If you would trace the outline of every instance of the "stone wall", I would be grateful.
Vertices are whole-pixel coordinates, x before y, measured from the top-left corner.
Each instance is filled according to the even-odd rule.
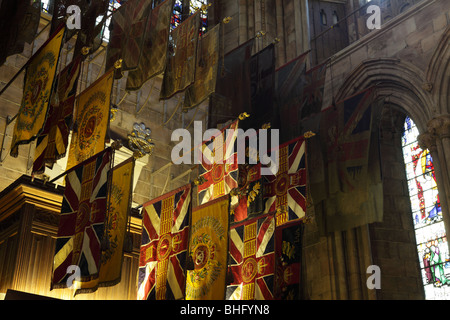
[[[273,42],[276,42],[276,66],[279,67],[300,55],[309,49],[308,5],[306,0],[299,1],[295,0],[214,0],[210,13],[214,18],[214,22],[217,23],[227,16],[233,19],[224,27],[224,43],[225,53],[230,51],[255,36],[254,54]]]
[[[384,213],[382,222],[373,223],[369,226],[373,261],[374,265],[379,266],[381,271],[381,290],[377,290],[377,298],[386,300],[399,299],[424,299],[424,294],[417,250],[409,196],[401,142],[402,126],[404,122],[405,115],[386,106],[380,127],[380,149],[382,157],[382,163],[384,198]],[[395,120],[391,122],[391,116]]]
[[[372,85],[376,86],[377,96],[386,98],[385,113],[391,106],[402,111],[395,125],[397,133],[393,136],[390,117],[381,126],[381,144],[384,196],[384,209],[383,222],[343,232],[321,236],[315,223],[306,225],[304,253],[304,297],[313,299],[423,299],[424,295],[417,254],[402,153],[400,135],[405,113],[412,117],[422,133],[429,130],[431,120],[449,112],[448,105],[442,105],[439,101],[448,101],[448,88],[448,62],[436,58],[448,55],[448,38],[443,38],[448,33],[450,22],[450,4],[447,0],[421,2],[382,25],[381,30],[372,31],[331,57],[331,62],[327,72],[323,110],[332,104],[333,98],[338,101]],[[436,166],[445,166],[440,173],[441,186],[448,186],[447,165],[447,148],[438,141],[438,148],[432,143]],[[381,268],[381,290],[368,290],[365,282],[370,275],[366,273],[367,267],[373,264]],[[439,187],[441,196],[448,199],[446,188]],[[436,64],[442,65],[439,77],[431,75],[436,73]],[[444,200],[443,211],[447,212]],[[429,85],[429,79],[434,79],[433,83]],[[349,243],[357,244],[353,248]]]

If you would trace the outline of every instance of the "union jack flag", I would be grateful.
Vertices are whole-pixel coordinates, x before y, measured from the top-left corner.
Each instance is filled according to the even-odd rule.
[[[219,198],[224,195],[229,194],[231,190],[238,187],[238,171],[237,151],[235,145],[237,138],[237,133],[239,120],[237,120],[222,130],[220,134],[202,145],[202,162],[199,166],[199,176],[204,178],[207,181],[198,186],[198,193],[199,205],[204,204],[211,200]],[[205,152],[209,150],[211,152]]]
[[[272,300],[274,296],[275,242],[275,221],[274,214],[270,213],[235,225],[230,228],[230,240],[229,249],[230,259],[229,268],[233,276],[233,282],[227,286],[226,296],[227,300]]]
[[[322,107],[323,97],[323,93],[326,73],[328,61],[327,61],[307,71],[305,75],[305,79],[304,84],[301,110],[300,119],[304,119],[312,114],[320,112]]]
[[[140,252],[138,279],[138,300],[175,300],[184,298],[185,292],[185,278],[190,216],[189,211],[191,200],[191,185],[189,184],[151,201],[144,205],[143,225]]]
[[[81,273],[81,278],[77,281],[81,283],[93,280],[98,274],[101,256],[101,242],[103,238],[105,215],[107,211],[107,198],[111,166],[112,150],[109,148],[86,160],[72,169],[66,176],[66,185],[62,205],[54,259],[52,283],[52,288],[66,288],[67,268],[71,265],[79,266]]]
[[[372,114],[375,90],[373,86],[343,100],[338,102],[335,108],[329,108],[322,112],[321,125],[321,136],[326,147],[326,155],[329,178],[328,182],[330,191],[333,193],[337,191],[349,192],[363,188],[367,185],[368,174],[369,152],[372,123]]]
[[[264,193],[265,213],[276,212],[277,226],[290,221],[298,219],[302,219],[305,215],[306,207],[306,143],[304,137],[302,136],[284,144],[279,147],[279,165],[278,172],[274,175],[265,176],[264,189]]]
[[[68,140],[70,131],[70,127],[73,117],[74,105],[78,79],[80,74],[81,58],[77,56],[58,76],[57,85],[53,93],[59,96],[59,103],[55,105],[52,101],[50,104],[49,114],[42,132],[39,136],[37,140],[33,169],[33,173],[39,174],[45,172],[45,166],[52,168],[54,163],[59,159],[65,156],[68,145]]]

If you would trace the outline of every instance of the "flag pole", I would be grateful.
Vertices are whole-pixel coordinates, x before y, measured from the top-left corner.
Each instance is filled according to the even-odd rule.
[[[30,61],[29,59],[13,77],[1,90],[0,92],[0,96],[4,93],[9,86],[13,83],[23,70],[25,70],[28,65],[28,61]]]
[[[71,172],[75,169],[89,160],[91,158],[89,158],[65,171],[56,177],[49,181],[49,183],[53,183],[64,176]],[[109,149],[116,150],[120,149],[123,146],[121,141],[115,141],[111,146],[101,151],[93,156],[93,157],[97,156],[102,153]]]

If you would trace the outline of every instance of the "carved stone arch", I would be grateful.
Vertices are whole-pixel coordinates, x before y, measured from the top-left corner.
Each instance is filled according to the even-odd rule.
[[[348,74],[343,84],[338,91],[335,98],[337,102],[355,93],[371,86],[376,86],[377,97],[385,97],[389,103],[402,109],[413,118],[420,131],[423,132],[427,130],[427,123],[432,117],[434,104],[430,93],[422,88],[425,81],[425,73],[412,64],[404,62],[398,59],[388,58],[379,58],[366,60]]]
[[[450,27],[449,25],[440,38],[439,43],[431,59],[427,70],[426,77],[431,93],[436,97],[437,109],[437,114],[446,114],[450,113],[450,61]]]

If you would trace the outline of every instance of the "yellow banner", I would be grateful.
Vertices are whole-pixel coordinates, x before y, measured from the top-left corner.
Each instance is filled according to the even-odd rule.
[[[186,289],[186,300],[223,300],[225,296],[226,276],[227,270],[229,219],[229,195],[211,201],[206,204],[193,209],[192,215],[191,232],[191,236],[189,246],[189,254],[193,260],[194,270],[188,270],[187,274]]]
[[[75,119],[77,127],[73,134],[68,157],[67,170],[91,157],[105,149],[105,138],[109,122],[110,113],[110,98],[113,81],[113,69],[111,69],[89,87],[80,94],[77,104],[77,111]]]
[[[109,245],[107,250],[102,252],[101,264],[99,274],[99,282],[104,285],[108,284],[113,285],[120,281],[123,252],[124,239],[126,232],[128,213],[130,209],[132,192],[134,167],[135,163],[134,159],[122,164],[113,169],[113,174],[111,191],[109,197],[109,212],[105,226],[106,237],[109,239]]]
[[[91,281],[82,283],[75,281],[74,284],[77,289],[77,293],[87,293],[95,291],[99,287],[113,286],[119,283],[121,279],[124,239],[125,239],[128,217],[131,201],[135,160],[131,159],[113,168],[112,185],[109,194],[109,209],[105,224],[105,237],[108,243],[107,249],[102,252],[101,262],[98,277]]]
[[[10,155],[14,157],[18,157],[18,146],[22,144],[27,144],[34,140],[42,130],[46,121],[51,94],[57,68],[61,45],[65,29],[63,26],[33,55],[26,70],[25,80],[22,100],[15,125],[11,147]]]

